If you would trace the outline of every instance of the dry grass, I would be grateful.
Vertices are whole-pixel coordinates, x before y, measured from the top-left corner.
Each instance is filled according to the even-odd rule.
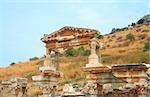
[[[81,56],[77,56],[79,57],[62,57],[63,62],[65,60],[66,61],[67,59],[68,63],[63,63],[60,65],[60,69],[64,74],[64,79],[75,78],[77,76],[83,76],[84,74],[82,70],[82,66],[83,68],[87,62],[87,57]]]
[[[40,65],[38,65],[39,62],[44,61],[44,59],[40,59],[38,60],[27,62],[16,64],[12,66],[10,66],[6,68],[1,68],[0,71],[0,80],[7,80],[13,77],[18,76],[16,77],[23,76],[25,73],[30,72],[37,73],[38,71],[38,69]]]
[[[121,55],[114,55],[116,54],[112,55],[102,55],[102,56],[103,60],[102,58],[104,64],[121,64],[136,63],[150,63],[150,51],[142,52],[144,51],[133,51],[135,52],[131,52],[127,54]]]
[[[142,50],[144,46],[144,43],[150,39],[150,28],[149,26],[142,25],[144,26],[139,27],[131,28],[127,30],[114,33],[115,34],[110,34],[103,37],[105,38],[99,40],[104,44],[104,48],[106,49],[103,49],[102,53],[106,55],[114,55],[114,52],[116,56],[121,55],[125,55],[131,52]],[[126,35],[130,33],[132,33],[134,35],[135,39],[135,40],[131,42],[127,40],[126,39]],[[142,32],[146,30],[149,31],[149,32]],[[120,51],[125,51],[123,52]],[[112,41],[109,41],[110,40]]]

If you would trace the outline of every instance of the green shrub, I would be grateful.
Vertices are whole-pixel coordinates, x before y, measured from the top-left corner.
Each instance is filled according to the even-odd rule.
[[[16,64],[17,63],[13,62],[9,65],[12,66]]]
[[[62,83],[67,84],[71,83],[71,80],[67,79],[69,80],[65,79],[67,80],[63,80],[65,81]]]
[[[99,39],[103,39],[104,36],[102,35],[98,35],[97,38]]]
[[[113,34],[122,30],[123,29],[117,28],[113,28],[110,33],[111,34]]]
[[[73,50],[73,48],[69,48],[65,51],[65,55],[68,56],[74,56],[73,53],[74,48]]]
[[[130,33],[126,35],[126,39],[131,41],[135,40],[135,38],[133,34]]]
[[[90,54],[90,50],[85,50],[83,55],[85,56],[89,56]]]
[[[144,50],[150,50],[150,41],[149,41],[145,43],[144,46]]]
[[[31,61],[39,59],[38,57],[34,57],[32,58],[28,59]]]
[[[87,50],[82,47],[78,48],[70,48],[65,51],[65,55],[68,56],[75,57],[80,55],[83,56],[89,56],[90,54],[90,50]]]
[[[79,47],[81,48],[76,49],[77,55],[84,55],[85,49],[83,47]]]
[[[76,76],[74,79],[75,82],[79,81],[83,78],[80,76]]]

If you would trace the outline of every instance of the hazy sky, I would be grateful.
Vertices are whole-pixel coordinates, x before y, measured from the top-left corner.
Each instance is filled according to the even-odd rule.
[[[64,26],[86,27],[98,30],[103,34],[110,33],[111,29],[115,27],[115,28],[120,27],[124,27],[133,22],[135,22],[142,17],[150,12],[150,8],[148,8],[149,4],[150,4],[149,0],[4,0],[0,0],[0,67],[8,66],[12,62],[20,62],[28,60],[29,58],[37,56],[38,57],[43,56],[45,53],[44,45],[39,38],[43,37],[43,33],[48,34],[54,31],[59,29]]]

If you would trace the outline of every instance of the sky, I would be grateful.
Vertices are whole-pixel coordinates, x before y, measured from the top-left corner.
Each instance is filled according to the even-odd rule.
[[[137,22],[137,20],[141,18],[145,15],[150,13],[150,8],[147,6],[150,6],[150,0],[0,0],[0,67],[7,67],[10,63],[15,62],[15,63],[22,62],[26,61],[33,57],[41,57],[45,54],[45,50],[44,43],[42,43],[40,39],[42,38],[44,34],[49,34],[65,26],[72,26],[77,27],[90,28],[95,29],[100,31],[102,35],[110,33],[112,28],[121,28],[127,26],[133,22]]]

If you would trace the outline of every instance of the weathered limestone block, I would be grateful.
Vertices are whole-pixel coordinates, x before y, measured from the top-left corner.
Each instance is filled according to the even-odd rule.
[[[56,71],[56,68],[55,67],[47,66],[43,66],[38,69],[42,72],[40,73],[44,73],[46,71]]]
[[[14,85],[11,87],[11,93],[12,97],[17,97],[20,91],[20,87],[17,85],[18,86]]]
[[[63,89],[63,95],[68,95],[72,94],[73,95],[74,94],[75,96],[76,93],[72,85],[73,84],[65,84],[64,88]]]
[[[89,84],[88,82],[82,91],[86,96],[91,97],[98,97],[98,95],[97,84],[95,83],[89,82]]]
[[[112,67],[112,71],[114,75],[115,76],[120,79],[129,83],[132,83],[136,85],[141,85],[139,84],[143,85],[144,82],[146,82],[145,86],[147,83],[148,77],[146,73],[147,67],[143,64],[122,64],[120,65],[116,65]]]
[[[104,84],[103,87],[103,93],[107,94],[108,92],[112,92],[113,90],[113,88],[111,84]]]
[[[146,79],[142,79],[142,77],[139,81],[139,84],[138,85],[146,87],[148,87],[148,80]]]
[[[1,83],[2,85],[7,86],[11,85],[11,81],[9,80],[3,80]]]
[[[150,95],[148,93],[148,88],[143,86],[138,86],[137,89],[138,97],[149,97]]]
[[[43,80],[43,76],[39,75],[35,76],[32,76],[32,80],[34,81],[38,81],[36,82],[41,81]]]
[[[135,89],[137,87],[139,97],[146,97],[150,96],[148,93],[148,80],[149,78],[147,73],[147,69],[148,69],[146,65],[141,63],[142,64],[138,63],[140,64],[127,64],[117,65],[112,67],[112,71],[117,78],[122,80],[126,82],[127,82],[124,88]]]
[[[82,97],[86,96],[82,93],[81,92],[81,91],[76,90],[75,86],[74,88],[72,84],[65,84],[64,88],[63,89],[62,96],[60,97]]]
[[[27,93],[27,79],[25,78],[15,77],[10,80],[11,82],[10,89],[11,87],[11,93],[12,97],[18,97],[18,96],[21,92],[22,96],[23,97],[27,97],[28,96]]]
[[[132,83],[126,83],[123,88],[124,89],[133,89],[137,87]]]
[[[0,97],[4,96],[3,95],[3,90],[4,88],[1,84],[0,87]]]

